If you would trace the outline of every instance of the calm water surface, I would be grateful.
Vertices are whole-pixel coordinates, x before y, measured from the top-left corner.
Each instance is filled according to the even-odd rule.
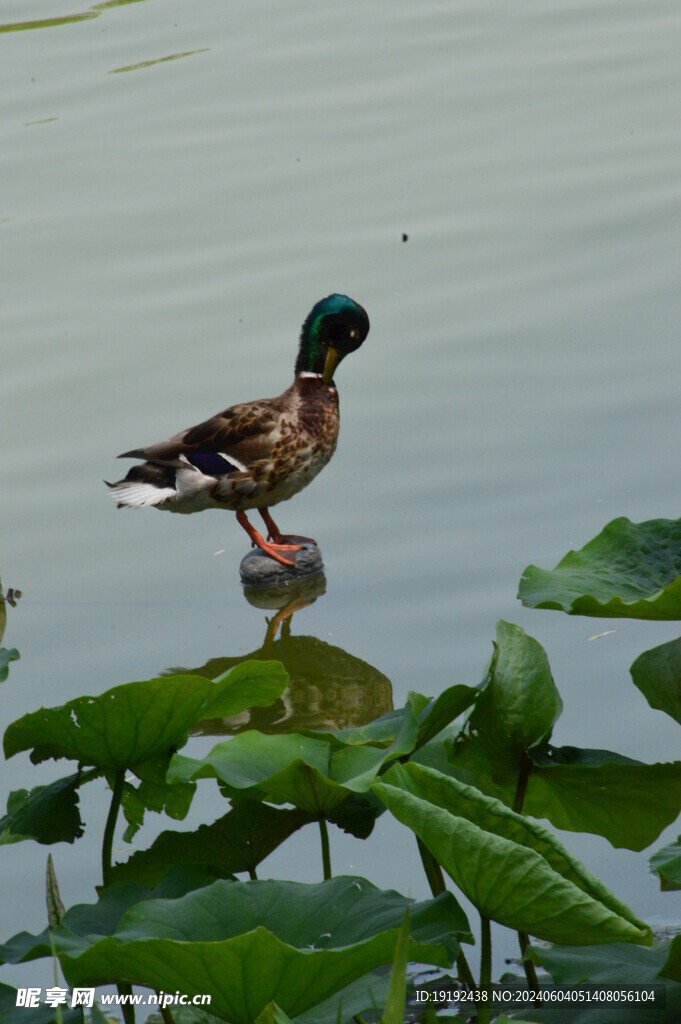
[[[101,481],[117,474],[116,453],[160,439],[234,402],[278,393],[290,383],[300,323],[315,300],[331,291],[348,292],[368,308],[373,328],[365,346],[338,373],[343,423],[338,453],[315,485],[279,510],[282,529],[316,535],[326,561],[326,591],[293,619],[291,634],[341,663],[351,689],[359,676],[377,689],[352,690],[357,715],[401,705],[411,688],[434,695],[451,683],[480,681],[499,617],[517,622],[546,646],[565,705],[555,742],[608,748],[647,761],[679,758],[678,727],[646,706],[627,671],[639,652],[678,635],[674,625],[635,623],[604,623],[524,610],[515,599],[517,580],[528,561],[548,566],[621,514],[635,520],[680,515],[678,349],[681,204],[679,131],[681,23],[674,0],[525,3],[518,11],[501,2],[245,2],[154,0],[96,6],[9,0],[0,7],[0,201],[3,476],[1,579],[26,595],[9,617],[5,644],[22,650],[1,695],[4,725],[24,712],[181,666],[194,667],[261,649],[271,612],[246,602],[237,575],[246,540],[230,514],[183,517],[116,511]],[[407,833],[385,815],[368,844],[334,834],[333,871],[363,873],[378,884],[423,898],[427,888]],[[566,845],[648,920],[679,918],[679,902],[659,894],[643,855],[613,849],[602,839],[566,834]],[[47,849],[28,843],[3,849],[3,936],[44,927],[42,876]],[[84,791],[85,839],[53,850],[65,904],[94,898],[105,795]],[[263,867],[263,875],[317,880],[321,870],[315,838],[295,836]],[[4,769],[5,790],[51,780],[65,768],[16,757]],[[210,820],[224,809],[215,786],[200,787],[187,825]],[[44,968],[34,963],[3,974],[11,984],[35,983]],[[144,847],[166,823],[152,816],[135,842]],[[297,708],[321,699],[310,679]],[[499,940],[497,970],[516,947]]]

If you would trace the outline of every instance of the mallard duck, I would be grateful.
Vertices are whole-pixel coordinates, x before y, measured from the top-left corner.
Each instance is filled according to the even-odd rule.
[[[295,565],[295,557],[288,557],[313,539],[281,534],[268,509],[292,497],[310,483],[330,460],[336,448],[339,426],[339,402],[333,375],[342,358],[362,346],[370,327],[366,311],[347,295],[333,294],[316,303],[302,326],[293,384],[278,397],[238,404],[162,442],[126,452],[118,457],[146,460],[131,468],[124,480],[107,484],[120,507],[152,507],[178,513],[191,513],[211,508],[232,510],[253,544],[284,565]],[[267,528],[268,540],[250,524],[245,511],[257,508]]]

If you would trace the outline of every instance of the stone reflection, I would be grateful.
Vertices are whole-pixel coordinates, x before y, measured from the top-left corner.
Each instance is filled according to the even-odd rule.
[[[251,606],[275,613],[268,618],[264,640],[261,648],[238,657],[221,657],[212,659],[199,668],[176,668],[172,672],[189,671],[210,678],[215,678],[241,662],[256,659],[281,661],[290,677],[289,686],[280,699],[269,708],[256,708],[230,719],[207,719],[197,725],[192,733],[202,735],[234,734],[252,727],[266,733],[286,732],[301,728],[318,729],[340,729],[365,724],[393,709],[391,682],[382,672],[339,647],[312,636],[294,635],[292,631],[292,617],[316,601],[326,590],[326,578],[322,573],[305,580],[282,587],[244,587],[244,594]]]

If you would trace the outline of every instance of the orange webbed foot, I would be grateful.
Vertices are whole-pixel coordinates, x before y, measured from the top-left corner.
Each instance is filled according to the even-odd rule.
[[[279,546],[286,546],[293,545],[299,548],[303,545],[308,544],[318,546],[316,540],[308,536],[290,534],[286,535],[282,534],[269,512],[267,508],[259,509],[260,514],[268,529],[268,540]]]
[[[295,559],[288,558],[281,552],[289,552],[300,551],[303,547],[302,543],[271,542],[265,539],[252,525],[244,512],[240,511],[237,515],[237,520],[247,533],[254,547],[257,547],[272,558],[282,564],[294,568],[296,564]]]

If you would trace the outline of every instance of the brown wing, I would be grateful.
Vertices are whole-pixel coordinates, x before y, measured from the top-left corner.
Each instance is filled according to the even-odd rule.
[[[220,453],[232,456],[247,467],[254,462],[268,457],[272,447],[272,438],[285,407],[284,396],[272,399],[267,399],[236,405],[193,427],[187,429],[163,442],[124,453],[120,457],[129,457],[167,463],[176,462],[180,456],[195,453]]]

